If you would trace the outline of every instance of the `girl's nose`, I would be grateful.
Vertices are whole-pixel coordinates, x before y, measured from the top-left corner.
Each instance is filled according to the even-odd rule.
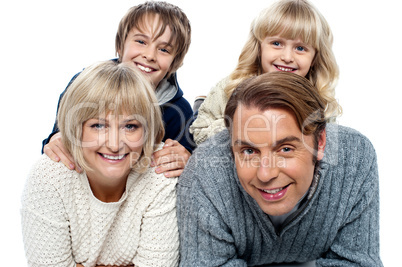
[[[287,47],[286,48],[282,50],[281,59],[282,60],[287,63],[290,63],[294,61],[294,57],[292,49],[293,48]]]

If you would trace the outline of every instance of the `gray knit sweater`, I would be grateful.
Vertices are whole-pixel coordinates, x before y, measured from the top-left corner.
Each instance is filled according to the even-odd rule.
[[[228,131],[224,130],[200,145],[190,159],[179,181],[177,202],[180,239],[181,266],[252,266],[275,263],[305,262],[316,260],[316,266],[382,266],[379,254],[379,184],[375,149],[368,139],[356,131],[348,128],[332,124],[327,126],[327,141],[324,158],[320,163],[318,184],[309,200],[302,204],[296,212],[288,217],[280,229],[275,229],[268,216],[261,210],[256,202],[247,194],[238,181],[230,148],[230,141]]]

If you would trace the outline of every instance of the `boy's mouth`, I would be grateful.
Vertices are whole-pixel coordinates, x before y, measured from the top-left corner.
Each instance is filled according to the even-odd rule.
[[[296,70],[298,69],[282,66],[278,65],[274,65],[278,70],[287,72],[291,72]]]
[[[137,63],[138,64],[136,64],[139,69],[147,73],[149,73],[153,71],[155,71],[155,69],[145,66],[142,65]]]

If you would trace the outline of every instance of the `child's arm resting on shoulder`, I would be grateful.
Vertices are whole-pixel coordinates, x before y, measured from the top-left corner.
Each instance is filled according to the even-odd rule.
[[[225,94],[224,90],[224,86],[226,83],[226,79],[225,79],[218,83],[216,87],[212,88],[205,100],[201,105],[198,111],[198,115],[190,127],[190,131],[193,135],[194,140],[197,145],[203,142],[208,138],[221,131],[225,129],[224,120],[224,111],[228,100]]]
[[[189,151],[177,141],[171,139],[167,139],[163,148],[153,154],[154,159],[154,163],[152,164],[156,166],[156,173],[163,173],[167,177],[177,177],[181,175],[188,160],[191,155]]]
[[[51,159],[56,162],[57,162],[61,161],[66,167],[72,170],[76,170],[77,172],[81,172],[81,169],[77,167],[74,163],[74,160],[71,154],[67,150],[64,146],[61,139],[61,134],[59,133],[55,133],[57,134],[53,135],[50,141],[47,145],[44,146],[44,153]]]

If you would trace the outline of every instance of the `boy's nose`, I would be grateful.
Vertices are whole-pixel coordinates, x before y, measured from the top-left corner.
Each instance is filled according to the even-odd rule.
[[[145,49],[143,56],[149,61],[155,61],[155,49],[151,47],[147,47],[149,48]]]

